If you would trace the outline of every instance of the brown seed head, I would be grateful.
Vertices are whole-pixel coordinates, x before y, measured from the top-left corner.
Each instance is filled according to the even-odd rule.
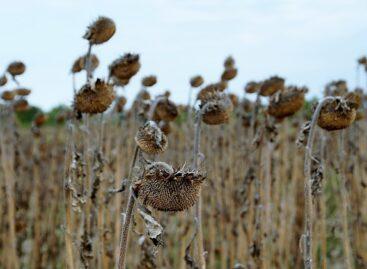
[[[15,94],[19,96],[28,96],[31,92],[31,90],[26,88],[19,88],[15,89]]]
[[[282,91],[278,92],[271,96],[268,107],[268,113],[276,118],[281,119],[285,117],[290,116],[294,114],[303,107],[305,99],[305,94],[308,90],[305,88],[290,87]]]
[[[169,97],[165,97],[158,101],[158,102],[156,106],[154,115],[153,119],[158,121],[162,120],[167,121],[172,121],[176,119],[178,115],[177,105],[167,98]]]
[[[221,80],[224,81],[229,81],[236,77],[237,73],[237,68],[231,67],[230,68],[226,68],[224,71],[221,76]]]
[[[12,101],[15,97],[15,92],[13,91],[3,91],[1,97],[3,100],[8,101]]]
[[[158,124],[159,127],[165,135],[167,135],[171,133],[171,129],[170,122],[162,121],[161,120]]]
[[[62,124],[63,123],[67,120],[73,119],[75,116],[75,111],[74,111],[67,109],[63,109],[63,110],[59,112],[56,116],[56,121],[58,124]]]
[[[216,92],[220,92],[224,91],[225,87],[220,83],[212,83],[214,84],[210,84],[201,89],[198,94],[197,99],[201,101],[205,101],[206,99],[210,99],[213,93],[214,94]]]
[[[135,140],[140,149],[145,152],[149,154],[159,154],[164,152],[167,148],[168,144],[167,137],[163,133],[156,123],[152,121],[148,121],[143,127],[140,127],[135,137]]]
[[[252,102],[249,99],[245,98],[242,101],[242,105],[244,112],[247,112],[248,113],[252,111],[254,107]]]
[[[77,73],[83,70],[85,70],[86,62],[86,55],[85,55],[76,59],[74,63],[73,64],[71,71],[73,73]],[[95,54],[91,54],[90,59],[90,70],[93,72],[99,65],[99,60],[98,58]]]
[[[37,114],[33,122],[36,127],[41,127],[47,120],[47,116],[45,114],[41,113],[42,114]]]
[[[0,86],[4,86],[7,82],[8,81],[6,75],[5,74],[1,76],[0,77]]]
[[[259,91],[260,87],[261,87],[260,83],[253,81],[251,81],[247,83],[245,87],[245,92],[248,93],[254,93],[258,91]]]
[[[214,84],[218,87],[219,91],[225,91],[223,90],[227,89],[228,85],[228,82],[226,81],[221,81],[217,83]]]
[[[150,100],[151,98],[151,97],[150,93],[146,90],[141,90],[138,94],[136,98],[138,100]]]
[[[144,204],[152,207],[158,210],[176,212],[185,210],[193,206],[199,198],[201,185],[205,179],[205,175],[198,171],[191,171],[187,169],[175,170],[169,165],[163,162],[153,162],[145,166],[142,179],[137,183],[135,187],[139,200]]]
[[[230,115],[233,109],[232,103],[230,99],[226,94],[220,92],[216,92],[212,94],[210,98],[200,104],[200,106],[202,113],[202,118],[203,122],[209,125],[217,125],[229,122]]]
[[[233,68],[235,64],[235,61],[233,57],[232,56],[228,56],[225,60],[224,62],[224,66],[226,69],[229,68]]]
[[[239,103],[239,99],[237,95],[232,93],[228,94],[228,95],[234,107],[237,107]]]
[[[83,38],[88,40],[90,44],[95,44],[93,45],[101,44],[109,40],[114,34],[116,30],[116,27],[114,21],[109,18],[101,16],[89,26],[88,27],[86,32],[83,37]]]
[[[339,80],[335,81],[332,81],[326,85],[325,90],[324,92],[325,96],[343,96],[347,94],[348,93],[348,89],[347,84],[345,80]]]
[[[362,57],[358,59],[358,64],[362,65],[366,65],[367,63],[367,57],[366,56],[362,56]]]
[[[27,100],[23,99],[18,99],[20,100],[16,100],[13,105],[14,111],[19,112],[23,111],[27,111],[29,108]]]
[[[112,85],[108,84],[98,78],[93,85],[88,84],[84,85],[74,97],[74,106],[75,110],[81,113],[86,113],[90,114],[101,113],[108,109],[113,101],[115,96]]]
[[[55,118],[57,123],[59,124],[63,124],[67,118],[67,113],[64,112],[66,111],[60,111],[56,116]]]
[[[117,112],[122,112],[127,101],[125,97],[123,96],[119,96],[121,97],[117,97],[116,100],[115,108]]]
[[[325,103],[321,110],[318,120],[317,124],[322,128],[329,131],[342,129],[346,128],[352,124],[356,117],[356,109],[350,107],[345,99],[341,97],[334,97],[336,98]]]
[[[114,62],[113,61],[109,67],[110,76],[115,77],[121,80],[128,80],[132,78],[139,70],[141,66],[139,60],[139,54],[134,54],[128,53],[123,56],[117,59]]]
[[[7,72],[13,76],[15,76],[20,75],[24,73],[26,69],[26,67],[24,63],[20,61],[13,61],[7,68]]]
[[[285,82],[286,81],[282,78],[277,76],[274,76],[266,80],[261,84],[260,91],[260,95],[265,96],[270,96],[272,95],[279,90],[284,90]]]
[[[358,110],[362,105],[362,95],[357,92],[349,92],[351,93],[347,93],[346,97],[345,95],[345,100],[346,100],[349,107]]]
[[[204,80],[202,76],[198,75],[193,77],[190,79],[190,85],[195,88],[200,87],[204,82]]]
[[[365,119],[365,112],[363,110],[359,109],[358,111],[357,109],[355,121],[357,121]]]
[[[142,79],[142,85],[146,87],[150,87],[155,85],[157,82],[157,77],[153,75],[149,75],[151,76],[147,76]]]
[[[171,94],[170,90],[166,90],[163,95],[167,98],[168,98],[172,95]]]
[[[117,77],[112,77],[112,84],[118,86],[123,87],[127,85],[130,81],[130,79],[121,79]]]

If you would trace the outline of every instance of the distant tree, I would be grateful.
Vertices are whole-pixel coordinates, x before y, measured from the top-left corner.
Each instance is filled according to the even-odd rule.
[[[30,106],[28,110],[24,111],[16,112],[16,115],[17,119],[21,125],[26,126],[32,125],[31,124],[32,122],[36,115],[36,114],[41,113],[42,113],[42,110],[38,107],[34,106]]]
[[[71,109],[64,105],[60,105],[53,108],[47,113],[48,117],[48,119],[47,124],[51,125],[55,125],[56,123],[56,118],[57,116],[60,112],[69,110]]]

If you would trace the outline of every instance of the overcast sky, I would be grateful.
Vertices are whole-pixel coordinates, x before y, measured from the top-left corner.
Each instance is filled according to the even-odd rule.
[[[158,84],[150,90],[155,95],[169,88],[172,92],[173,99],[179,102],[187,102],[188,80],[192,75],[202,74],[206,82],[216,82],[222,71],[222,62],[227,55],[233,55],[239,70],[238,76],[229,86],[230,91],[243,95],[244,84],[250,80],[260,80],[276,74],[285,77],[288,84],[308,85],[311,90],[310,95],[317,95],[321,93],[325,84],[332,79],[346,79],[351,87],[356,86],[356,59],[367,52],[367,0],[361,0],[205,0],[71,0],[12,0],[2,2],[0,12],[1,37],[0,56],[0,72],[4,71],[9,62],[20,59],[27,64],[27,72],[19,79],[23,85],[33,89],[30,102],[47,110],[58,104],[70,104],[72,99],[70,67],[75,58],[85,53],[87,49],[87,42],[81,38],[85,31],[87,25],[100,15],[108,16],[116,22],[117,32],[108,43],[95,47],[94,51],[100,59],[101,63],[96,73],[97,77],[106,77],[108,64],[116,58],[126,52],[140,53],[142,68],[125,90],[125,95],[131,100],[139,89],[142,76],[153,74],[158,75]],[[82,73],[78,82],[80,87],[86,76]],[[9,84],[6,88],[11,88],[14,84]]]

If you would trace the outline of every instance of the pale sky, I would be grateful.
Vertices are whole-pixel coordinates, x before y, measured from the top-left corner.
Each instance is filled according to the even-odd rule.
[[[140,53],[142,68],[125,90],[125,95],[131,100],[139,90],[141,78],[146,75],[154,74],[158,76],[158,84],[151,89],[153,96],[169,88],[172,93],[172,98],[178,102],[186,102],[190,77],[196,74],[201,74],[207,83],[217,81],[223,69],[222,64],[225,57],[231,55],[235,58],[239,73],[236,79],[230,83],[229,90],[243,96],[243,88],[248,80],[261,80],[276,74],[285,77],[288,84],[307,85],[311,91],[309,95],[319,95],[328,81],[335,79],[346,79],[351,87],[356,86],[356,58],[367,53],[367,0],[186,0],[37,0],[4,0],[0,6],[1,43],[0,52],[0,72],[4,71],[9,62],[16,60],[23,60],[27,66],[27,72],[19,79],[22,85],[31,88],[33,92],[29,99],[31,103],[40,106],[46,110],[58,104],[70,104],[72,99],[72,87],[70,69],[75,58],[87,52],[87,43],[82,37],[88,24],[100,15],[112,18],[117,26],[117,32],[109,42],[94,48],[101,62],[96,73],[97,77],[106,77],[108,64],[114,59],[127,52]],[[80,87],[85,78],[85,74],[80,74],[78,83]],[[11,88],[14,84],[9,84],[5,89]]]

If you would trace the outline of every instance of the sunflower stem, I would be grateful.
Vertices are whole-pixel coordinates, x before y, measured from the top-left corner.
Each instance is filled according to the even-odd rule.
[[[195,218],[197,221],[198,230],[197,235],[197,242],[198,260],[198,264],[200,269],[205,269],[206,267],[206,263],[204,253],[203,237],[202,224],[202,213],[201,211],[202,205],[201,190],[200,192],[198,201],[195,206]],[[198,170],[198,160],[200,140],[201,130],[202,112],[202,108],[198,113],[195,124],[194,150],[193,155],[193,163],[192,165],[194,170]]]
[[[118,265],[117,269],[122,269],[126,268],[126,257],[128,241],[128,237],[132,214],[135,202],[134,189],[130,188],[129,196],[123,225],[122,226],[120,239],[119,250]],[[132,172],[136,162],[139,151],[138,145],[137,147],[136,145],[134,155],[130,169],[129,173],[128,180],[131,181]]]
[[[91,55],[92,45],[93,44],[89,43],[88,50],[85,61],[85,66],[87,77],[87,83],[91,83],[90,82],[92,78],[91,65]]]
[[[344,132],[341,130],[339,138],[339,157],[338,155],[339,161],[339,177],[341,181],[341,185],[340,192],[342,200],[342,218],[343,240],[343,244],[345,259],[345,265],[347,269],[354,269],[353,262],[353,257],[351,247],[349,234],[348,213],[348,207],[349,203],[347,185],[347,179],[345,175],[345,162],[342,161],[345,160],[344,141]]]
[[[312,235],[312,224],[314,212],[313,213],[312,196],[312,174],[311,168],[312,152],[312,148],[314,141],[316,124],[320,114],[322,108],[325,103],[329,101],[334,99],[334,97],[325,97],[319,102],[313,115],[312,120],[310,126],[310,130],[307,142],[305,153],[304,165],[305,183],[304,191],[305,199],[305,229],[304,233],[302,237],[303,241],[303,247],[304,269],[313,269],[313,257],[312,244],[313,240]]]

